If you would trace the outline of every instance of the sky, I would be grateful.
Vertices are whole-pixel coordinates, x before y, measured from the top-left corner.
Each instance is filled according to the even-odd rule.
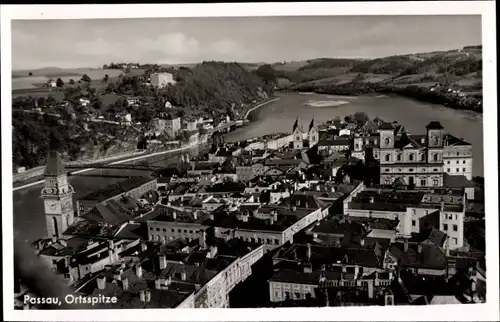
[[[74,68],[85,67],[97,67],[110,62],[129,62],[171,64],[194,63],[208,60],[248,62],[272,62],[310,59],[323,57],[336,58],[372,58],[400,54],[456,49],[469,45],[481,45],[481,16],[426,16],[307,16],[299,17],[173,18],[119,19],[53,20],[12,20],[12,70],[22,70],[47,67]]]

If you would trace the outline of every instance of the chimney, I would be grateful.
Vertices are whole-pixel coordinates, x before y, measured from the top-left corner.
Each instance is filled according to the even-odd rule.
[[[151,291],[149,290],[148,289],[145,293],[145,302],[150,302],[151,300]]]
[[[165,280],[165,286],[168,288],[171,284],[172,280],[171,276],[167,276],[169,277]]]
[[[365,239],[363,236],[360,241],[360,245],[363,246],[365,246]]]
[[[198,211],[195,211],[193,214],[194,220],[197,220],[198,218]]]
[[[374,197],[372,197],[374,196],[370,197],[370,203],[374,203]]]
[[[418,246],[417,250],[418,248],[418,253],[421,254],[422,252],[423,247],[422,244],[421,245],[419,242]]]
[[[66,240],[62,239],[60,239],[59,242],[64,248],[65,246],[66,248],[67,244]]]
[[[113,264],[114,262],[114,254],[112,249],[108,249],[108,255],[110,264]]]
[[[57,237],[55,236],[53,236],[51,242],[52,240],[52,244],[56,243],[57,241]]]
[[[213,221],[214,219],[214,214],[210,214],[209,218],[211,218],[209,219]]]
[[[270,225],[274,225],[274,217],[272,214],[270,217]]]
[[[155,282],[155,288],[157,289],[161,289],[161,281],[160,279],[156,279]]]
[[[142,268],[140,264],[137,264],[135,268],[136,274],[138,278],[142,278]]]
[[[425,138],[421,138],[421,144],[425,144]]]
[[[292,206],[292,211],[295,212],[297,208],[296,206]]]
[[[128,291],[129,285],[129,283],[128,278],[124,278],[122,281],[122,287],[124,291]]]
[[[320,185],[317,185],[316,188],[317,191],[320,191]]]
[[[183,270],[181,273],[181,279],[182,281],[186,281],[187,277],[186,272]]]
[[[112,240],[108,240],[108,249],[113,250],[114,250],[114,241]]]
[[[441,201],[441,211],[444,211],[444,205],[445,205],[444,201]]]
[[[370,280],[368,283],[368,298],[372,299],[374,296],[374,288],[373,281]]]
[[[207,248],[206,237],[206,232],[204,231],[202,231],[199,238],[199,244],[202,249],[206,249]]]
[[[306,273],[312,273],[312,267],[311,263],[304,263],[303,266],[303,272]]]
[[[406,253],[408,250],[408,241],[406,238],[404,241],[404,252]]]
[[[216,254],[217,256],[218,248],[215,246],[211,246],[210,249],[210,254],[209,252],[210,258],[215,258]]]
[[[309,242],[307,245],[307,253],[308,261],[312,260],[311,259],[311,252],[312,254],[311,249],[311,245]]]
[[[141,251],[144,252],[147,250],[147,245],[145,241],[141,241]]]
[[[177,218],[177,216],[176,211],[173,211],[172,214],[173,219],[176,220]]]
[[[145,290],[140,290],[139,294],[140,298],[141,303],[142,302],[145,302],[146,298],[145,300]]]
[[[97,278],[97,285],[99,290],[104,290],[106,287],[106,277],[104,276],[102,277]]]
[[[160,257],[159,255],[159,268],[162,270],[166,268],[167,264],[166,256],[165,255],[161,255]]]

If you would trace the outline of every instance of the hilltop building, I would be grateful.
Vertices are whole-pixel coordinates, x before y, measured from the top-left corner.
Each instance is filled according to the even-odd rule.
[[[156,87],[161,88],[165,87],[170,84],[175,84],[175,81],[173,77],[173,74],[169,73],[155,73],[150,75],[150,81],[152,85]]]

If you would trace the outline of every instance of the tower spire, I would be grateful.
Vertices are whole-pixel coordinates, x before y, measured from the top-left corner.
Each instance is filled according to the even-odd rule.
[[[297,117],[295,122],[293,126],[293,131],[291,132],[295,132],[295,131],[297,128],[299,124],[299,120],[298,117]]]
[[[311,130],[314,126],[314,117],[313,117],[310,123],[309,127],[309,131],[311,131]]]
[[[47,160],[46,168],[45,169],[44,176],[53,176],[57,177],[58,176],[67,174],[67,172],[65,168],[59,153],[57,151],[51,150],[49,153]]]

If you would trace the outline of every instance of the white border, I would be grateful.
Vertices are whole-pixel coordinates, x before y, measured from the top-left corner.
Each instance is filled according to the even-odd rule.
[[[4,319],[22,321],[45,320],[86,321],[92,320],[115,321],[147,320],[156,321],[242,321],[246,320],[267,321],[294,321],[369,320],[373,321],[417,319],[423,321],[449,320],[460,321],[465,320],[486,321],[499,319],[498,226],[498,185],[496,80],[496,28],[495,5],[494,1],[446,2],[414,2],[325,3],[253,3],[231,4],[121,5],[61,5],[1,6],[1,100],[4,107],[1,111],[2,127],[2,172],[4,180],[2,185],[3,217],[3,245]],[[484,80],[484,140],[485,150],[484,165],[486,181],[486,212],[488,216],[486,228],[487,240],[487,303],[475,305],[369,307],[262,309],[189,309],[131,311],[127,310],[40,311],[13,311],[13,235],[12,194],[11,178],[12,174],[11,109],[11,49],[10,19],[69,19],[114,18],[255,16],[350,15],[467,15],[482,14]]]

